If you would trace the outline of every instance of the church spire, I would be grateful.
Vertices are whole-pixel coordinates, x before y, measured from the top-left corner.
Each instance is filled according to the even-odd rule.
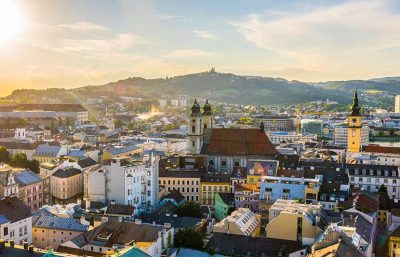
[[[353,103],[351,109],[352,110],[351,115],[354,116],[360,116],[360,111],[361,109],[358,102],[358,96],[357,89],[356,87],[353,99]]]
[[[200,116],[201,113],[200,106],[197,101],[197,100],[196,98],[191,108],[191,112],[190,116],[194,117],[195,116]]]

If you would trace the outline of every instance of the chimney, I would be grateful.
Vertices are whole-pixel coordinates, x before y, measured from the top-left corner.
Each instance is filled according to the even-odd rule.
[[[122,217],[119,216],[118,218],[118,222],[122,222]]]
[[[33,245],[29,245],[28,250],[29,253],[34,253],[34,246]]]
[[[142,220],[140,219],[135,219],[135,224],[140,225],[142,224]]]
[[[10,247],[13,248],[14,248],[15,244],[14,240],[10,240]]]
[[[108,217],[104,216],[101,218],[102,225],[103,224],[104,224],[108,222]]]
[[[23,244],[23,246],[24,250],[28,250],[28,242],[25,241]]]

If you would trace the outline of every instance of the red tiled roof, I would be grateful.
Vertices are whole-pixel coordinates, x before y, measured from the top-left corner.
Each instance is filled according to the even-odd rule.
[[[220,128],[218,129],[212,129],[211,133],[210,142],[208,148],[208,154],[225,155],[249,155],[270,156],[274,156],[278,153],[275,148],[270,141],[267,136],[264,132],[258,129],[228,129]]]
[[[365,152],[378,153],[387,153],[400,154],[400,147],[381,146],[380,145],[372,144],[371,144],[367,146],[364,149]]]

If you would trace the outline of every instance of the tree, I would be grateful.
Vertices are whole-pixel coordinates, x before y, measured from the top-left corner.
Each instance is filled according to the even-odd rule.
[[[185,217],[202,217],[202,213],[201,210],[200,205],[192,201],[187,201],[176,208],[175,213],[180,216]]]
[[[114,124],[115,128],[122,128],[123,124],[123,122],[121,120],[117,119],[114,121]]]
[[[128,130],[134,130],[135,127],[133,122],[129,122],[127,126]]]
[[[26,168],[27,168],[36,173],[37,174],[41,173],[40,172],[40,165],[39,161],[35,160],[31,160],[33,161],[27,161],[27,163]]]
[[[380,136],[378,137],[383,137],[385,135],[383,131],[379,131],[378,135]]]
[[[175,235],[174,246],[179,248],[180,247],[190,248],[195,249],[202,249],[203,247],[203,241],[204,235],[201,233],[196,231],[192,228],[183,228],[178,230],[178,231]]]
[[[384,184],[382,184],[379,189],[379,192],[387,193],[387,189]]]
[[[0,146],[0,162],[7,163],[9,163],[11,158],[10,157],[10,156],[9,152],[8,152],[6,147],[2,146]]]
[[[12,159],[11,164],[12,166],[22,168],[26,168],[28,160],[26,155],[22,153],[16,153]]]
[[[389,132],[390,136],[394,136],[395,135],[395,131],[394,128],[390,128]]]

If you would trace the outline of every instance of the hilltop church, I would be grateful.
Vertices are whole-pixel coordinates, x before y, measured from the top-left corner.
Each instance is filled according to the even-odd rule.
[[[264,130],[264,126],[262,123],[259,129],[218,128],[212,128],[212,109],[207,99],[202,109],[196,99],[191,108],[188,125],[188,153],[195,155],[205,155],[207,162],[206,166],[209,171],[224,172],[231,174],[235,170],[240,168],[253,169],[252,165],[262,163],[264,169],[269,170],[268,165],[271,165],[271,170],[275,164],[278,153],[274,146],[270,141]]]

